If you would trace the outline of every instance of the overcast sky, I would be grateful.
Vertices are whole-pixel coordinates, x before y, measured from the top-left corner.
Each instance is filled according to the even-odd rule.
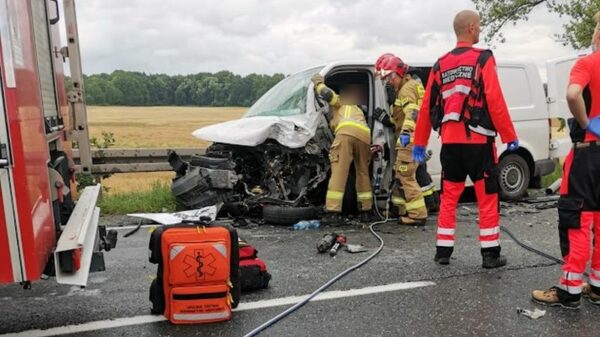
[[[474,7],[469,0],[311,0],[289,1],[253,0],[219,0],[215,1],[195,0],[77,0],[80,38],[85,73],[111,72],[116,69],[133,70],[151,73],[186,74],[207,71],[230,70],[238,74],[279,72],[289,74],[310,66],[341,59],[374,60],[383,52],[393,52],[408,62],[434,61],[441,54],[452,48],[455,42],[451,25],[455,12]],[[506,43],[497,46],[495,53],[499,61],[532,61],[542,68],[549,59],[575,54],[574,50],[555,41],[553,35],[561,32],[562,19],[541,7],[536,10],[529,21],[505,28]]]

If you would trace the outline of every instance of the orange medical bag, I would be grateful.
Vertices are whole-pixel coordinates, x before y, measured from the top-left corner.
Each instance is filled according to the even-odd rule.
[[[173,324],[192,324],[216,322],[230,320],[232,316],[232,310],[239,302],[241,289],[239,278],[239,252],[237,231],[229,226],[215,225],[183,224],[158,227],[152,234],[150,241],[150,262],[158,264],[157,277],[151,284],[150,293],[153,314],[164,314]]]

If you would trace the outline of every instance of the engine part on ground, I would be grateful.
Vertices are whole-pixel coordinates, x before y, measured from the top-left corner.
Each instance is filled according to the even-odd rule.
[[[345,235],[341,234],[337,236],[334,244],[330,250],[329,253],[329,255],[333,257],[337,255],[338,250],[342,247],[346,245],[347,241],[347,239]]]
[[[297,207],[277,205],[264,205],[262,213],[262,216],[266,224],[290,226],[299,222],[300,221],[308,219],[314,219],[318,218],[318,208],[314,206]]]
[[[545,191],[546,195],[552,195],[554,194],[560,189],[562,181],[562,178],[559,178],[546,188]]]
[[[322,239],[317,243],[317,249],[319,253],[324,253],[331,249],[332,245],[333,246],[338,235],[335,233],[329,233],[324,235]]]

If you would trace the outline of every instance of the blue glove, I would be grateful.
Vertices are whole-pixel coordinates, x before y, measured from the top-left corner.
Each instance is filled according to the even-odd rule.
[[[406,133],[402,133],[399,138],[402,146],[405,147],[410,143],[410,135]]]
[[[420,163],[425,162],[426,158],[426,148],[423,146],[415,145],[413,149],[413,160],[416,162]]]
[[[588,131],[595,135],[595,136],[600,137],[600,117],[596,117],[590,120],[589,121],[589,125],[588,123],[587,131]]]
[[[516,151],[519,147],[519,141],[517,138],[517,140],[510,142],[507,147],[508,151],[512,152]]]

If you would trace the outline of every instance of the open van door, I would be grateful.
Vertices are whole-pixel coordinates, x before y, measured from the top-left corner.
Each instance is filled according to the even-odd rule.
[[[566,99],[566,93],[569,81],[570,72],[576,61],[579,57],[574,56],[552,60],[547,63],[547,100],[551,133],[550,138],[550,158],[562,158],[567,155],[572,146],[566,121],[572,117],[569,110]]]

